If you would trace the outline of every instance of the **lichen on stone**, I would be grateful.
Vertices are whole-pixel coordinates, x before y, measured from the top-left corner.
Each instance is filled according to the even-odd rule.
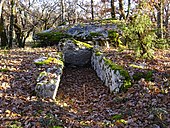
[[[64,33],[60,32],[43,32],[41,33],[37,33],[35,38],[37,39],[35,40],[40,40],[40,46],[51,46],[59,43],[59,41],[63,38],[70,37],[70,36]]]

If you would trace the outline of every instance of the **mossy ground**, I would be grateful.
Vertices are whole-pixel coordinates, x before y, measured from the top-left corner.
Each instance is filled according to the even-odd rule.
[[[134,81],[138,81],[142,78],[143,78],[147,81],[153,81],[152,75],[153,77],[153,71],[149,70],[145,72],[138,72],[134,73],[133,77]]]

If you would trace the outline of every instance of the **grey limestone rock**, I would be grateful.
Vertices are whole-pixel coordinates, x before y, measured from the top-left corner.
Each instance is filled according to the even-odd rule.
[[[112,24],[102,25],[96,24],[92,24],[82,25],[78,24],[78,25],[71,27],[73,28],[68,29],[67,33],[66,31],[67,34],[72,36],[76,38],[76,37],[79,38],[86,40],[91,39],[91,37],[90,33],[100,33],[101,35],[101,37],[106,38],[108,37],[108,30],[115,29],[117,28],[116,25]]]
[[[73,66],[83,66],[89,64],[91,60],[92,50],[88,48],[84,47],[80,47],[74,43],[73,44],[73,40],[68,39],[64,39],[66,40],[60,42],[59,44],[59,48],[63,53],[65,65],[66,64]]]
[[[62,74],[63,68],[63,66],[61,65],[50,65],[52,66],[48,65],[50,66],[45,70],[40,73],[37,79],[37,83],[35,87],[35,92],[36,92],[38,96],[43,97],[48,97],[54,99],[55,99],[58,89],[60,81],[60,78]],[[42,57],[40,58],[33,61],[35,62],[41,62],[47,59],[47,57]]]
[[[91,64],[93,68],[96,72],[97,76],[102,80],[107,87],[109,87],[111,93],[112,92],[119,92],[121,87],[122,86],[124,81],[124,78],[121,74],[120,76],[120,72],[118,70],[116,71],[112,70],[105,62],[103,59],[104,55],[103,57],[103,53],[102,55],[96,55],[95,52],[92,54],[91,63]]]

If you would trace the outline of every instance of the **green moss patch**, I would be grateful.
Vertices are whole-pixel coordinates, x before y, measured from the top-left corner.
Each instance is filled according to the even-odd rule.
[[[120,66],[111,61],[112,60],[106,59],[104,56],[103,60],[104,59],[106,65],[109,65],[110,68],[116,72],[118,70],[120,74],[121,75],[125,78],[123,86],[119,89],[125,91],[130,87],[131,87],[131,81],[130,76],[128,72],[129,71],[127,71]]]
[[[90,49],[94,48],[93,47],[93,46],[84,42],[79,41],[74,39],[72,39],[73,43],[79,46],[79,48],[83,48],[84,47]]]
[[[46,32],[44,33],[40,33],[36,34],[38,40],[40,40],[41,47],[42,46],[52,46],[58,44],[59,42],[62,38],[66,38],[70,36],[69,35],[59,32]]]
[[[40,65],[44,65],[53,64],[62,65],[60,66],[64,67],[64,63],[62,61],[55,58],[49,57],[49,58],[43,61],[35,62],[35,64],[39,66]]]
[[[0,68],[0,72],[6,72],[10,71],[6,68],[2,68],[1,70]]]
[[[100,33],[95,32],[91,32],[90,35],[90,36],[95,37],[102,36],[102,34]]]
[[[112,117],[113,120],[117,120],[122,119],[123,116],[121,114],[117,114]]]
[[[110,24],[108,23],[113,24],[114,24],[118,26],[126,23],[124,22],[126,21],[121,20],[123,21],[119,20],[116,20],[112,18],[106,18],[108,19],[97,20],[95,21],[101,22],[103,24]]]
[[[94,53],[96,54],[94,55],[99,56],[103,54],[103,53],[99,51],[98,51]]]
[[[133,77],[134,81],[138,81],[142,78],[143,78],[147,81],[152,81],[153,80],[152,75],[153,77],[153,71],[149,70],[151,71],[143,72],[138,72],[134,73]]]
[[[36,62],[33,64],[37,64],[35,65],[39,66],[47,64],[43,61],[39,61],[41,62]]]
[[[129,66],[134,68],[143,69],[143,67],[138,65],[132,64],[129,65]]]

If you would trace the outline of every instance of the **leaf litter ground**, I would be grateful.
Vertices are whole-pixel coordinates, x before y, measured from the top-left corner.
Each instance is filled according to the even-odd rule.
[[[90,67],[78,68],[65,68],[57,96],[55,101],[39,98],[35,95],[34,90],[36,79],[40,71],[33,63],[33,60],[36,59],[45,54],[56,51],[56,48],[38,48],[34,49],[28,48],[23,49],[3,50],[0,51],[0,128],[10,127],[39,128],[57,127],[84,128],[115,128],[134,127],[163,128],[170,127],[170,95],[168,82],[164,78],[168,79],[168,72],[169,74],[168,66],[170,54],[168,51],[157,51],[157,59],[150,61],[141,60],[135,61],[130,52],[119,52],[112,50],[105,52],[108,58],[112,59],[114,62],[118,63],[124,67],[132,74],[140,69],[133,68],[128,66],[130,64],[139,64],[145,62],[147,65],[147,69],[154,69],[154,79],[150,82],[142,78],[137,81],[133,81],[133,86],[126,92],[118,94],[111,94],[108,89],[97,77],[94,71]]]

